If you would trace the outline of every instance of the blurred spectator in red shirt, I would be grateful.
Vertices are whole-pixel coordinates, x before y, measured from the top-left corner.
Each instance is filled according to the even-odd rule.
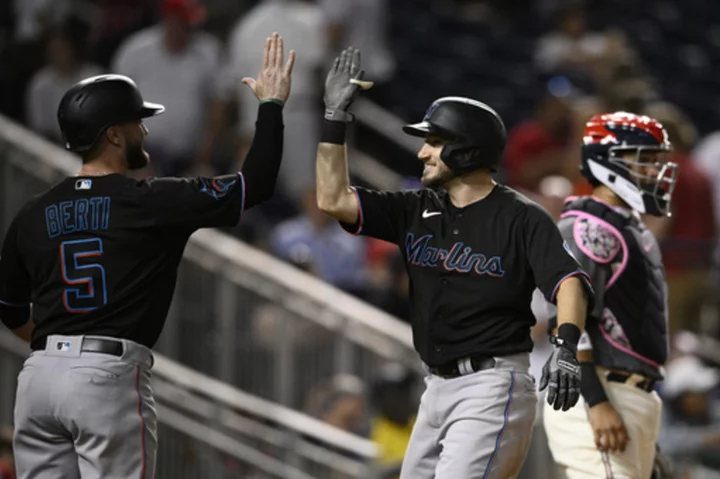
[[[713,185],[714,199],[714,208],[716,224],[720,224],[720,131],[716,131],[706,136],[698,142],[692,153],[693,163],[710,178]]]
[[[648,106],[646,114],[662,122],[674,147],[668,159],[679,164],[678,177],[672,200],[672,218],[645,218],[646,223],[661,243],[664,262],[668,278],[670,327],[673,333],[681,329],[698,331],[701,308],[709,293],[709,271],[717,232],[713,200],[713,187],[709,178],[691,161],[690,152],[698,135],[687,118],[673,105],[661,102]]]
[[[537,192],[541,180],[547,176],[562,173],[566,158],[564,151],[568,139],[571,122],[571,111],[566,100],[547,92],[541,101],[534,118],[518,125],[509,132],[507,145],[503,164],[509,186],[530,191]]]

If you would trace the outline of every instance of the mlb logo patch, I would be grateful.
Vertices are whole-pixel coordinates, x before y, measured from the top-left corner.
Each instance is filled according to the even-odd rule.
[[[57,351],[66,352],[66,351],[70,351],[71,347],[71,343],[67,341],[63,342],[60,342],[56,343],[56,347]]]
[[[83,179],[76,181],[75,188],[77,190],[90,190],[92,186],[92,180],[88,179]]]

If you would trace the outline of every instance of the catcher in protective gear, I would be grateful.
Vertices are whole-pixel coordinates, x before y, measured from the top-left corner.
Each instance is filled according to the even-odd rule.
[[[588,121],[583,137],[582,173],[594,188],[592,196],[567,198],[558,226],[569,249],[592,279],[595,293],[595,305],[589,312],[585,332],[578,345],[581,376],[580,385],[581,398],[576,406],[561,415],[546,406],[544,421],[549,446],[555,461],[565,469],[568,478],[611,477],[648,478],[653,468],[660,425],[662,402],[654,390],[655,384],[663,379],[663,365],[667,359],[667,288],[660,249],[654,235],[643,223],[639,213],[668,216],[676,177],[676,165],[665,160],[671,145],[663,125],[651,118],[624,112],[595,115]]]

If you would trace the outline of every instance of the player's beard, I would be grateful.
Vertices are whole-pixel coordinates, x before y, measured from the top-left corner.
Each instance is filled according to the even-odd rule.
[[[129,143],[126,150],[126,160],[129,171],[138,170],[143,168],[149,164],[149,154],[144,150],[142,140],[134,143]]]
[[[423,174],[421,181],[424,187],[433,189],[441,187],[456,177],[456,176],[447,166],[444,162],[438,162],[431,173],[427,175]]]

